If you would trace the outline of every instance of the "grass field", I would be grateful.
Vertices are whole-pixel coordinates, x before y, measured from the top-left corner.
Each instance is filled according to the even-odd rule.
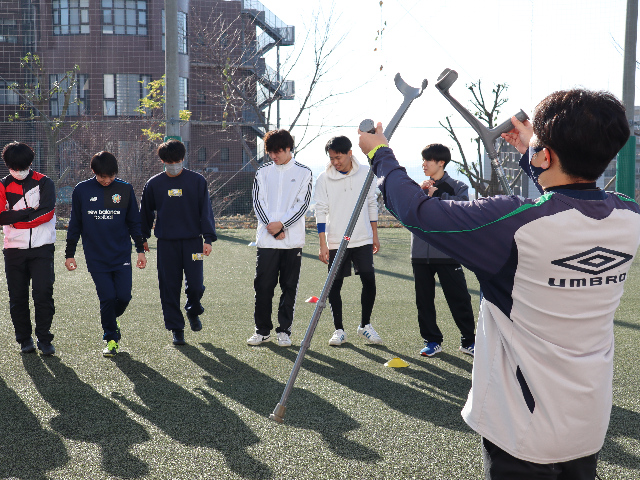
[[[469,389],[472,358],[457,351],[460,339],[441,292],[437,292],[439,324],[445,336],[443,353],[429,360],[418,355],[422,342],[418,333],[409,252],[409,233],[403,229],[380,229],[382,248],[376,259],[378,295],[372,323],[385,341],[385,346],[368,346],[354,336],[359,320],[359,279],[346,279],[343,294],[348,343],[340,347],[327,346],[333,329],[329,308],[323,314],[289,400],[284,425],[268,420],[281,395],[315,306],[303,300],[320,293],[328,271],[317,259],[317,235],[307,235],[291,348],[278,348],[275,342],[252,348],[245,344],[253,329],[253,279],[256,249],[247,246],[255,233],[251,230],[222,230],[205,265],[204,329],[198,333],[186,331],[187,346],[174,347],[162,321],[157,284],[155,251],[150,252],[147,270],[134,272],[133,301],[122,319],[121,353],[113,359],[103,359],[97,296],[79,248],[77,272],[64,270],[64,232],[59,232],[56,257],[54,344],[58,352],[53,358],[19,354],[10,320],[4,275],[0,276],[3,318],[0,336],[6,347],[0,371],[0,478],[41,479],[92,479],[115,478],[172,479],[476,479],[481,477],[480,438],[463,423],[460,413]],[[615,319],[616,347],[613,409],[609,431],[597,471],[603,480],[640,479],[640,386],[638,379],[640,332],[640,261],[636,260],[627,279],[626,291]],[[383,367],[394,356],[406,360],[410,367],[398,369]],[[475,306],[479,292],[474,276],[466,275]]]

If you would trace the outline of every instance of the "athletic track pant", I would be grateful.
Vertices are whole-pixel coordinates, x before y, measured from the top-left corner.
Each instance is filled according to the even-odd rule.
[[[418,320],[421,336],[427,342],[435,342],[442,343],[443,336],[436,322],[435,295],[435,275],[437,274],[441,286],[453,318],[461,334],[461,345],[466,348],[475,342],[475,319],[470,297],[462,268],[459,264],[429,264],[413,263],[416,297],[416,304],[418,311]]]
[[[160,296],[166,330],[183,330],[185,326],[185,319],[180,307],[180,297],[183,278],[185,286],[185,292],[187,299],[185,307],[188,316],[198,316],[204,312],[201,301],[205,288],[203,284],[203,264],[202,255],[203,247],[203,241],[201,237],[192,239],[174,240],[157,239],[157,262]]]
[[[131,299],[132,281],[132,269],[131,265],[121,266],[118,270],[103,272],[90,272],[96,287],[96,291],[100,302],[100,310],[101,322],[104,334],[103,339],[107,342],[111,340],[118,342],[121,338],[121,334],[117,322],[117,318],[123,314],[127,307]]]
[[[301,248],[283,249],[257,248],[256,272],[254,281],[255,299],[255,306],[254,317],[256,333],[267,336],[274,327],[271,319],[272,309],[272,301],[276,285],[280,283],[281,293],[278,309],[278,325],[276,332],[285,332],[290,335],[294,315],[301,265]]]
[[[54,253],[55,247],[52,243],[37,248],[25,249],[12,248],[3,250],[5,263],[5,270],[9,295],[9,305],[11,318],[14,326],[16,342],[20,343],[31,336],[32,332],[29,303],[29,285],[31,282],[35,314],[35,331],[38,341],[44,343],[50,343],[54,336],[50,332],[53,316],[55,312],[53,293],[53,286],[55,278],[54,269]]]

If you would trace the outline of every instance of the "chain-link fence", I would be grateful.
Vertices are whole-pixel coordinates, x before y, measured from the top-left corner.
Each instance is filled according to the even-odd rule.
[[[162,164],[156,153],[158,142],[148,141],[140,131],[149,126],[147,121],[125,120],[119,121],[85,121],[69,123],[55,137],[51,135],[51,126],[44,122],[0,122],[0,146],[15,140],[27,143],[36,151],[33,169],[47,175],[56,182],[57,196],[57,215],[63,225],[68,218],[73,187],[79,182],[92,176],[90,160],[95,153],[105,150],[114,154],[120,163],[118,177],[132,184],[139,199],[144,185],[149,178],[163,170]],[[233,159],[226,148],[221,146],[216,134],[211,133],[208,140],[201,138],[196,148],[192,148],[191,142],[185,141],[187,152],[185,166],[204,175],[208,182],[214,211],[217,217],[252,214],[251,189],[257,161],[242,162],[242,157]],[[5,176],[9,173],[5,165],[0,164],[0,175]]]

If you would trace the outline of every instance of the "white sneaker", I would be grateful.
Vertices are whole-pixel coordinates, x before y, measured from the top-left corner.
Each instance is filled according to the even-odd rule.
[[[278,346],[283,347],[287,347],[291,346],[292,343],[289,335],[285,332],[278,332],[277,334]]]
[[[371,324],[367,324],[364,328],[360,327],[357,328],[357,334],[365,338],[367,343],[382,344],[383,342],[381,338],[374,329]]]
[[[257,333],[255,333],[247,340],[247,344],[252,345],[259,345],[270,340],[270,335],[268,335],[264,336]]]
[[[336,346],[343,344],[346,340],[346,335],[343,329],[339,329],[335,330],[330,340],[329,341],[329,345]]]

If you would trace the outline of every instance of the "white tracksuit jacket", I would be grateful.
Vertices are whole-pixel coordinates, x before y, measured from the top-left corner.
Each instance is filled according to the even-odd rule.
[[[312,173],[309,168],[299,163],[292,157],[290,161],[283,165],[277,165],[273,162],[269,162],[259,167],[256,173],[253,185],[253,205],[258,221],[256,236],[256,244],[258,248],[290,249],[303,247],[305,242],[305,216],[311,198],[312,182]],[[283,223],[285,230],[285,238],[277,241],[266,229],[268,223],[279,221]]]

